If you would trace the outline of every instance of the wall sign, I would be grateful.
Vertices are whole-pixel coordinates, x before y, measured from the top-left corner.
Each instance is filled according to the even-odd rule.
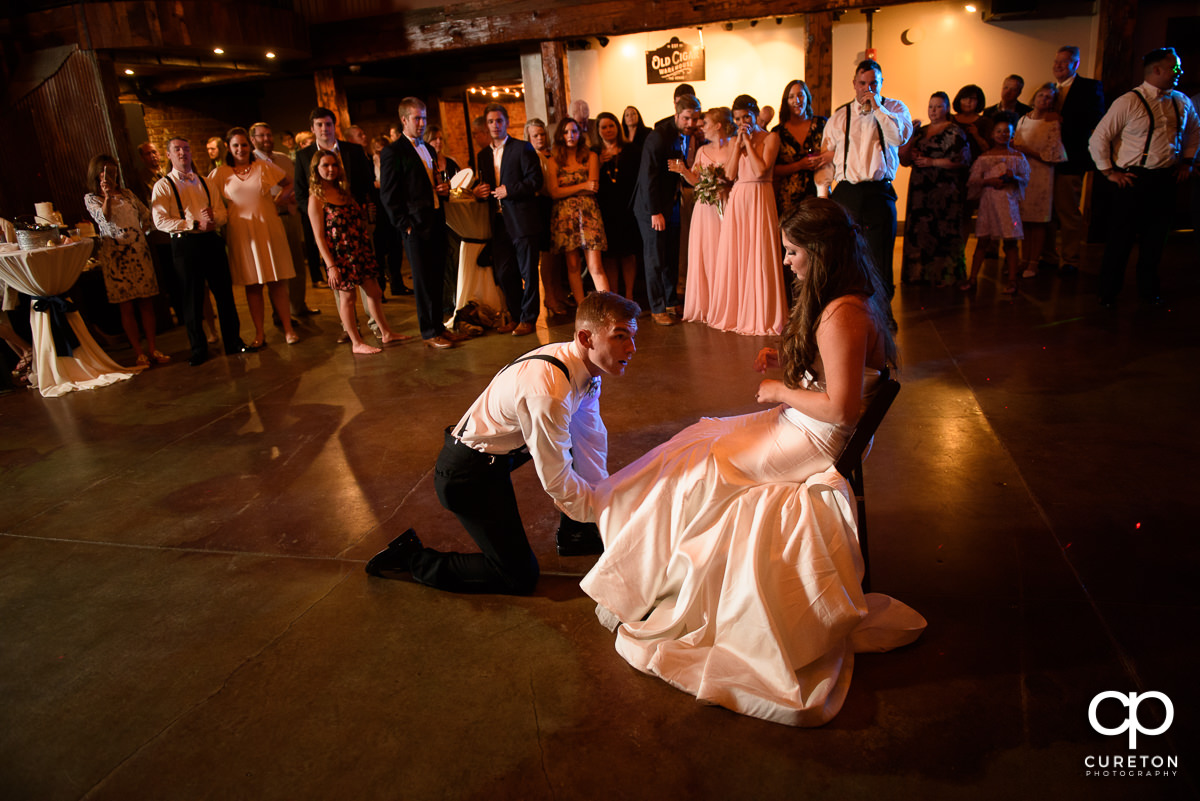
[[[647,74],[647,84],[655,84],[700,81],[705,80],[704,47],[684,44],[675,36],[669,42],[656,50],[646,52]]]

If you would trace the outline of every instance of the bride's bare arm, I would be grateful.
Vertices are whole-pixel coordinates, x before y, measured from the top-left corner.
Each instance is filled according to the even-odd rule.
[[[824,392],[801,389],[789,389],[780,380],[768,379],[761,382],[757,395],[759,403],[784,403],[813,418],[838,425],[850,425],[856,422],[861,410],[864,371],[866,363],[868,344],[874,337],[875,330],[864,299],[854,296],[845,296],[832,301],[824,312],[816,336],[823,369]]]

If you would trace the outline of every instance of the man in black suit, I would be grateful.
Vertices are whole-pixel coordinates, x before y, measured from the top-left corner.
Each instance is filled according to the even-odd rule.
[[[416,97],[407,97],[400,102],[401,135],[380,152],[380,186],[381,202],[398,238],[402,241],[411,266],[419,326],[425,346],[436,349],[448,349],[462,338],[445,330],[442,317],[444,273],[447,241],[444,204],[449,195],[449,184],[439,182],[434,175],[435,157],[422,140],[427,122],[427,106]]]
[[[367,210],[368,216],[373,216],[374,170],[372,162],[361,146],[337,138],[335,113],[328,108],[317,107],[310,114],[310,128],[315,137],[314,142],[297,153],[295,161],[295,197],[302,223],[306,246],[306,253],[314,285],[323,284],[325,280],[308,216],[309,178],[311,163],[318,149],[338,153],[342,160],[352,196]]]
[[[508,114],[501,104],[489,104],[485,110],[485,122],[492,141],[490,146],[481,150],[477,156],[479,182],[474,191],[477,200],[488,200],[492,205],[492,243],[495,278],[503,293],[513,322],[496,330],[501,333],[511,332],[515,337],[533,333],[540,310],[540,298],[538,282],[538,237],[543,227],[537,206],[537,194],[543,182],[540,158],[528,142],[508,137]]]
[[[675,115],[658,122],[646,139],[632,202],[643,240],[646,284],[653,320],[660,325],[676,325],[679,321],[678,314],[679,300],[676,287],[679,273],[680,211],[680,175],[671,169],[672,162],[686,161],[689,149],[695,149],[694,141],[702,118],[699,102],[694,95],[684,94],[675,98]]]
[[[1080,208],[1085,173],[1096,169],[1088,149],[1089,138],[1106,110],[1101,82],[1076,75],[1081,61],[1079,47],[1063,46],[1057,51],[1052,68],[1058,88],[1058,109],[1061,115],[1062,140],[1068,160],[1056,164],[1053,203],[1053,217],[1042,261],[1057,262],[1061,257],[1061,269],[1065,272],[1076,271],[1079,263],[1083,221]],[[1062,245],[1056,249],[1055,237],[1057,230]]]
[[[1013,112],[1019,118],[1024,116],[1033,110],[1032,107],[1019,101],[1019,96],[1023,90],[1025,83],[1022,76],[1015,74],[1011,74],[1003,81],[1001,91],[1001,98],[999,102],[982,110],[982,116],[991,118],[1003,111]]]

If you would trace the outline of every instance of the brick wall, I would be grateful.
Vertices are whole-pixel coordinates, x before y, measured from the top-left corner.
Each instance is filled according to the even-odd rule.
[[[206,174],[214,167],[205,148],[206,141],[213,136],[224,137],[229,129],[236,126],[247,127],[257,120],[258,106],[255,98],[240,99],[231,91],[227,93],[207,93],[184,97],[175,95],[169,103],[163,100],[143,101],[144,120],[149,139],[158,149],[165,166],[168,140],[176,135],[187,138],[191,145],[194,163],[199,171]]]

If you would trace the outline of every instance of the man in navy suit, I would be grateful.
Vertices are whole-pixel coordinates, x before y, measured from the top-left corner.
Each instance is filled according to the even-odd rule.
[[[495,278],[503,293],[513,322],[496,330],[521,337],[533,333],[540,310],[540,298],[538,282],[538,237],[543,227],[537,207],[537,195],[543,182],[540,158],[530,143],[507,136],[508,114],[501,104],[489,104],[485,110],[485,121],[491,141],[490,147],[482,149],[477,156],[479,182],[474,191],[477,200],[487,200],[492,206],[492,243]]]
[[[1043,256],[1043,261],[1056,262],[1061,257],[1061,268],[1065,273],[1077,270],[1080,259],[1083,220],[1080,208],[1085,174],[1095,169],[1088,147],[1089,138],[1105,112],[1105,102],[1101,82],[1076,75],[1081,61],[1079,47],[1063,46],[1057,51],[1052,68],[1058,87],[1058,104],[1061,117],[1062,140],[1068,159],[1055,165],[1054,205],[1052,225]],[[1057,229],[1062,245],[1056,251],[1054,234]]]
[[[381,202],[403,245],[411,267],[419,327],[426,347],[437,349],[449,348],[463,338],[446,330],[443,323],[443,289],[447,240],[444,204],[449,194],[449,185],[434,176],[435,157],[422,140],[427,121],[427,106],[416,97],[406,97],[399,104],[402,135],[380,152],[380,184]]]
[[[696,148],[694,140],[701,118],[700,103],[694,95],[684,94],[675,98],[675,115],[658,122],[645,140],[632,206],[643,239],[646,284],[653,320],[660,325],[676,325],[679,321],[677,314],[680,305],[676,287],[679,272],[680,212],[680,175],[671,168],[672,163],[687,160],[688,150]]]

